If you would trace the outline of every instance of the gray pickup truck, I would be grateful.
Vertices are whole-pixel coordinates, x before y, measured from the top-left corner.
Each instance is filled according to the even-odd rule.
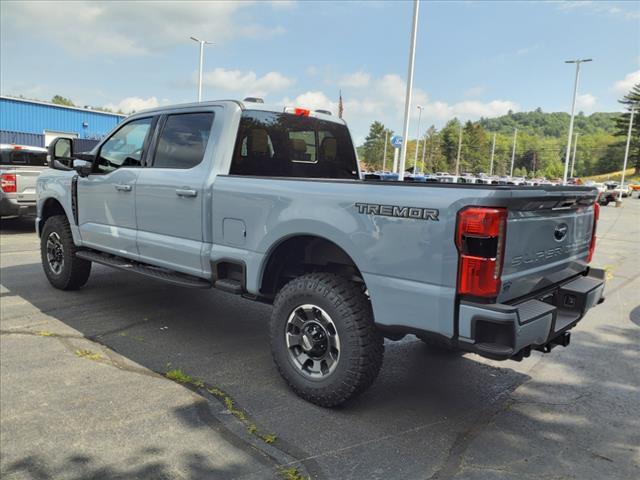
[[[36,211],[36,180],[40,173],[47,168],[47,150],[40,147],[10,144],[0,144],[0,217],[27,215],[34,215]]]
[[[276,366],[291,387],[302,397],[321,406],[336,406],[364,390],[373,382],[382,364],[384,337],[395,340],[412,333],[431,346],[473,352],[494,359],[522,359],[535,350],[548,352],[557,345],[568,346],[571,330],[590,308],[603,301],[604,271],[588,267],[594,251],[598,208],[595,189],[585,187],[517,186],[366,181],[361,178],[355,150],[345,122],[326,113],[293,107],[277,108],[253,102],[219,101],[159,108],[131,115],[89,153],[75,154],[73,140],[58,138],[49,147],[52,170],[39,176],[37,220],[44,272],[54,288],[78,289],[87,282],[94,262],[186,287],[214,288],[273,305],[269,339]]]

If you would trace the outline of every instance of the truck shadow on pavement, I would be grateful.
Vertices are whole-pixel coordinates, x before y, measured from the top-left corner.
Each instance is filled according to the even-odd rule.
[[[216,291],[199,291],[174,287],[96,266],[86,287],[76,292],[59,292],[48,285],[38,263],[3,267],[2,283],[6,290],[1,297],[20,296],[30,305],[132,361],[159,374],[175,369],[227,393],[237,407],[246,412],[261,431],[272,432],[277,438],[273,445],[265,446],[265,455],[276,459],[267,449],[274,449],[315,478],[454,478],[463,471],[491,471],[505,469],[510,473],[554,475],[570,472],[582,478],[599,478],[631,472],[632,439],[622,434],[593,446],[590,437],[600,435],[605,428],[640,431],[637,416],[621,426],[617,410],[605,408],[611,395],[621,399],[637,393],[632,370],[618,372],[619,378],[602,381],[610,355],[636,356],[638,347],[628,340],[638,337],[636,326],[632,336],[626,327],[602,326],[595,332],[577,331],[574,343],[559,356],[555,351],[542,361],[537,353],[522,363],[481,361],[474,355],[458,355],[431,350],[413,337],[387,344],[382,372],[373,386],[362,395],[341,408],[329,410],[306,403],[290,391],[272,364],[268,343],[268,322],[270,307]],[[120,466],[104,466],[89,456],[71,457],[59,464],[32,455],[12,462],[3,471],[22,471],[35,479],[56,477],[58,472],[73,467],[79,478],[173,478],[161,459],[162,452],[152,454],[141,452],[128,471]],[[238,472],[220,471],[195,454],[182,460],[188,468],[180,474],[187,478],[238,478]],[[187,428],[205,428],[207,423],[190,408],[172,411]],[[565,442],[579,446],[569,464],[550,461],[559,449],[567,450]],[[207,398],[215,418],[229,417],[224,405]],[[27,305],[4,317],[25,315],[33,309]]]
[[[119,480],[144,479],[165,480],[186,478],[192,480],[223,479],[241,478],[242,473],[241,469],[228,468],[224,469],[214,465],[203,455],[195,453],[185,455],[182,461],[182,471],[178,472],[167,465],[162,459],[167,452],[157,448],[144,448],[129,457],[125,457],[119,465],[105,465],[100,458],[87,455],[76,455],[51,462],[39,455],[31,455],[11,464],[2,473],[12,479],[14,474],[22,478],[30,478],[36,480],[45,480],[62,478],[72,480],[96,480],[100,479]]]
[[[35,217],[29,216],[22,217],[9,217],[0,219],[0,229],[3,235],[7,235],[29,233],[35,232]]]

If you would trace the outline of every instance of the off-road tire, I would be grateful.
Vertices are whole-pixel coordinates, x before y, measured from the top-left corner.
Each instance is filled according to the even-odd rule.
[[[90,275],[92,262],[76,257],[77,248],[74,243],[68,220],[65,215],[56,215],[47,219],[41,233],[41,259],[44,272],[51,285],[58,289],[65,290],[75,290],[80,288],[85,285]],[[47,256],[47,242],[52,233],[56,233],[62,248],[62,264],[61,269],[57,274],[52,268]]]
[[[298,395],[308,401],[323,407],[333,407],[341,404],[354,397],[369,387],[377,376],[382,365],[384,349],[383,337],[374,325],[373,314],[370,302],[360,286],[338,275],[327,273],[313,273],[301,276],[287,283],[276,296],[270,324],[270,339],[272,354],[276,365],[281,375]],[[311,379],[305,376],[293,362],[285,337],[289,317],[300,305],[317,305],[330,316],[340,341],[340,353],[335,370],[320,379]]]

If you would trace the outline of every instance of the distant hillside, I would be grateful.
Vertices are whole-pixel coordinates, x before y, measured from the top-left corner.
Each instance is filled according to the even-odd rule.
[[[496,118],[482,118],[479,122],[484,129],[490,132],[496,132],[506,134],[513,133],[514,128],[531,135],[549,137],[562,137],[567,135],[570,116],[564,112],[545,113],[540,108],[535,111],[512,113]],[[616,113],[597,112],[587,116],[580,112],[575,118],[574,130],[582,135],[600,133],[612,134],[616,131],[615,120],[620,114]]]
[[[476,172],[491,172],[491,160],[493,151],[493,172],[500,175],[509,174],[512,168],[515,176],[543,176],[556,179],[562,177],[567,156],[567,141],[569,114],[562,112],[546,113],[539,109],[529,112],[510,113],[496,118],[483,118],[476,122],[469,121],[462,123],[455,117],[438,130],[431,126],[425,133],[421,154],[416,157],[424,160],[426,171],[455,171],[458,164],[460,171]],[[573,174],[579,176],[594,175],[619,170],[624,162],[625,137],[620,134],[620,128],[616,121],[623,114],[599,112],[587,116],[579,112],[575,119],[574,132],[578,134],[577,146],[574,136],[569,154],[574,165]],[[358,148],[358,156],[371,169],[381,168],[383,164],[384,146],[386,126],[378,121],[374,121],[363,145]],[[412,167],[417,145],[415,139],[407,141],[407,166]],[[387,148],[386,168],[390,167],[393,155],[392,149]],[[514,128],[518,129],[514,155]]]

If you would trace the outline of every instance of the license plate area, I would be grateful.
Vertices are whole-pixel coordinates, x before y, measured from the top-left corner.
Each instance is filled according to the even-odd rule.
[[[601,299],[604,287],[604,271],[592,269],[587,276],[583,276],[575,279],[561,286],[552,292],[548,293],[540,300],[556,307],[557,311],[555,321],[553,327],[553,333],[559,332],[569,327],[580,319],[587,311],[598,303]]]

